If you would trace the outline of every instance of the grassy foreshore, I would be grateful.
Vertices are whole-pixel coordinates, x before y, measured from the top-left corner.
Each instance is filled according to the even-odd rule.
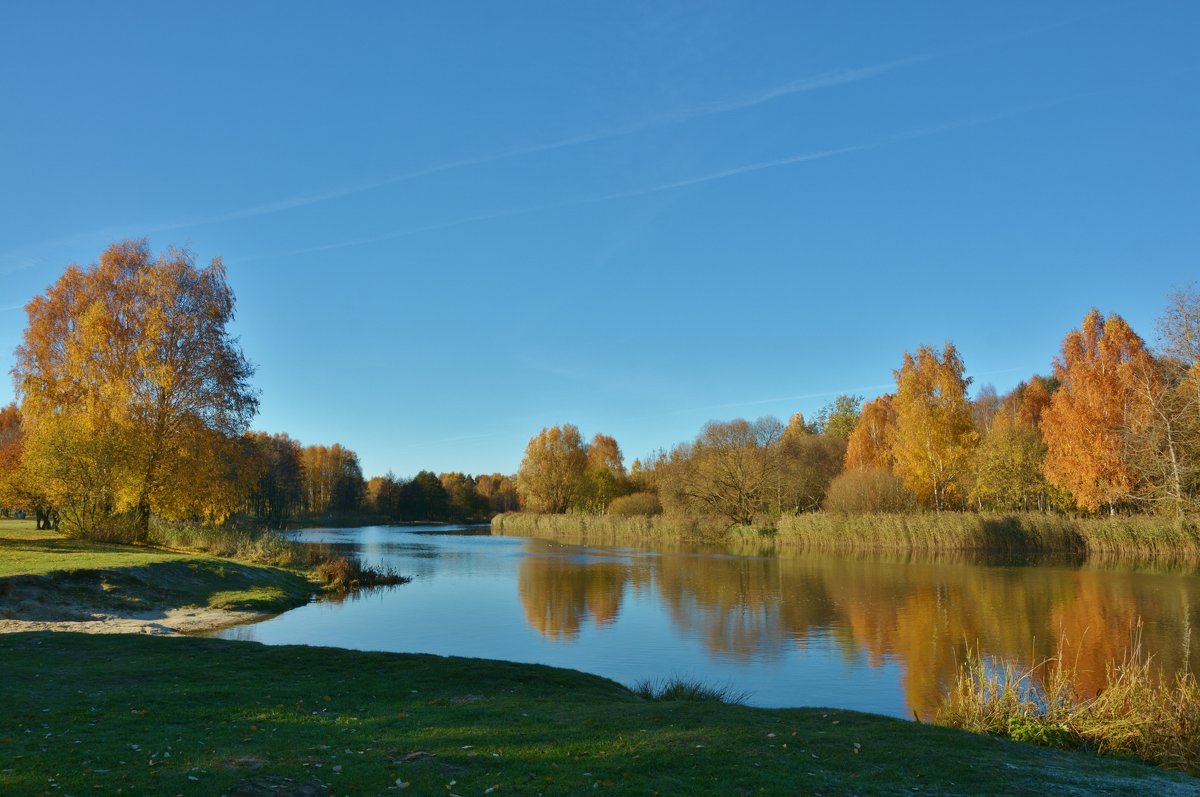
[[[546,515],[527,513],[506,513],[493,518],[494,534],[539,535],[575,542],[602,544],[644,544],[694,542],[720,542],[769,549],[773,547],[803,547],[821,549],[981,550],[1011,553],[1023,552],[1070,553],[1112,556],[1200,557],[1200,531],[1195,524],[1182,525],[1154,517],[1077,518],[1039,513],[999,514],[946,512],[938,513],[848,515],[831,513],[812,513],[781,517],[774,525],[759,527],[723,527],[719,522],[675,519],[668,516]]]
[[[0,638],[5,677],[0,682],[0,792],[16,795],[104,793],[109,794],[589,794],[617,791],[624,794],[1019,794],[1024,793],[1195,794],[1197,781],[1135,763],[1047,749],[883,717],[826,709],[762,709],[721,703],[644,699],[612,681],[567,670],[490,661],[163,637],[12,634]]]
[[[31,521],[0,521],[0,621],[84,621],[96,616],[160,619],[172,610],[187,607],[214,610],[210,617],[219,625],[221,612],[275,613],[305,603],[319,587],[301,571],[267,566],[203,554],[139,546],[114,545],[67,538],[52,531],[37,531]],[[230,614],[228,621],[246,617]]]

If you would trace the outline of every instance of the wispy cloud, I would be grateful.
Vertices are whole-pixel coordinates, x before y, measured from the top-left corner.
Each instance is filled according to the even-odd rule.
[[[935,55],[918,55],[881,64],[864,67],[841,69],[799,78],[777,86],[757,90],[733,97],[700,103],[692,106],[656,115],[623,125],[608,127],[552,141],[512,148],[501,152],[439,163],[385,178],[361,181],[321,192],[293,196],[219,215],[175,223],[172,227],[192,226],[241,219],[284,211],[344,197],[441,173],[635,134],[657,128],[682,123],[709,116],[744,110],[796,94],[836,87],[874,78],[895,70],[932,60]]]
[[[676,180],[620,191],[556,201],[452,219],[431,224],[402,228],[378,234],[309,247],[229,258],[238,262],[247,262],[333,250],[390,240],[477,223],[590,204],[640,197],[733,178],[741,175],[877,149],[1003,120],[1064,104],[1098,92],[1088,93],[967,118],[933,126],[914,129],[871,142],[796,154],[719,170]]]
[[[755,90],[741,95],[708,101],[641,119],[627,124],[603,128],[559,139],[477,156],[447,161],[384,177],[357,181],[324,190],[301,193],[221,213],[138,226],[139,236],[191,227],[211,225],[275,214],[352,196],[438,174],[621,137],[711,116],[745,110],[793,95],[836,87],[871,79],[893,71],[935,59],[935,55],[918,55],[871,66],[841,69],[795,79],[776,86]],[[0,273],[9,273],[37,266],[39,260],[21,257],[18,262],[1,269]],[[0,261],[17,259],[17,251],[0,256]],[[92,237],[101,232],[112,235],[111,229],[86,235]],[[482,216],[475,220],[504,217],[500,216]],[[86,236],[71,236],[70,241]],[[366,243],[376,240],[372,238],[360,241]],[[42,246],[59,242],[43,242]],[[441,228],[436,224],[429,229]]]

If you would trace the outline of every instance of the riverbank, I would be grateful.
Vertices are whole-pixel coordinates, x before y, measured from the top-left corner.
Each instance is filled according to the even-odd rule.
[[[241,562],[212,556],[152,548],[96,543],[68,538],[55,532],[36,530],[32,521],[0,521],[0,632],[55,630],[95,633],[133,633],[156,634],[194,633],[252,621],[306,603],[320,587],[300,571]]]
[[[305,795],[402,792],[412,794],[574,794],[618,790],[624,794],[954,793],[959,794],[1073,793],[1195,795],[1198,781],[1135,763],[1054,750],[889,718],[832,709],[766,709],[710,702],[646,699],[613,682],[570,670],[484,660],[244,643],[210,639],[15,633],[0,638],[6,677],[0,681],[0,745],[0,791],[13,794],[66,793]]]
[[[553,515],[508,512],[492,519],[493,534],[521,536],[541,536],[579,544],[629,545],[672,543],[720,543],[754,548],[761,551],[788,547],[836,550],[877,549],[932,551],[990,551],[1006,553],[1053,553],[1108,557],[1200,559],[1200,529],[1194,524],[1180,525],[1154,517],[1080,518],[1038,513],[992,514],[961,512],[847,515],[821,512],[781,517],[773,527],[722,527],[719,523],[665,516]]]

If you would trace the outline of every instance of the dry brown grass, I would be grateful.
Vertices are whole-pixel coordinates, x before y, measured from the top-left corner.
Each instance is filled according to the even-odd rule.
[[[1169,677],[1161,673],[1136,640],[1124,660],[1107,665],[1107,686],[1097,695],[1082,694],[1076,669],[1059,655],[1028,669],[987,660],[972,652],[937,714],[938,724],[1060,748],[1087,748],[1101,754],[1128,755],[1172,769],[1200,774],[1200,684],[1190,671]]]

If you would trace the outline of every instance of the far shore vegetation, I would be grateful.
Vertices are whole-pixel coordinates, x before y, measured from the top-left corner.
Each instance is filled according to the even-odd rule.
[[[423,655],[358,652],[328,648],[259,645],[212,639],[26,633],[0,636],[0,657],[7,665],[0,687],[0,748],[4,755],[0,789],[3,793],[266,794],[598,794],[616,790],[624,794],[897,794],[1099,793],[1130,796],[1195,794],[1196,780],[1132,761],[1033,746],[942,727],[835,709],[768,709],[720,702],[720,690],[677,682],[632,690],[600,677],[545,666]]]
[[[1065,338],[1050,376],[1033,375],[1003,396],[986,384],[972,394],[963,359],[952,343],[905,352],[894,375],[895,390],[868,401],[857,395],[840,395],[808,420],[797,412],[785,423],[773,417],[709,422],[695,439],[635,460],[627,470],[617,440],[600,433],[587,442],[574,425],[548,426],[529,441],[515,482],[523,514],[502,514],[492,521],[497,531],[559,533],[586,530],[630,537],[744,542],[757,536],[763,544],[819,547],[889,547],[1090,552],[1111,555],[1200,556],[1200,293],[1193,288],[1173,293],[1157,327],[1157,344],[1151,348],[1120,316],[1091,311]]]

